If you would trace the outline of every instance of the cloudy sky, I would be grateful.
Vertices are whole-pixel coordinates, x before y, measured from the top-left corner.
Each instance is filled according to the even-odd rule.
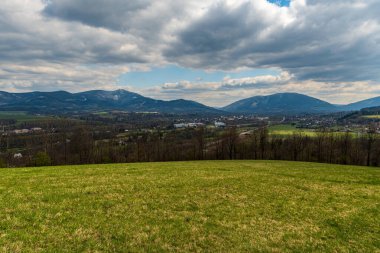
[[[0,90],[15,92],[65,90],[73,92],[95,89],[115,90],[121,88],[137,92],[150,97],[165,99],[183,98],[196,100],[208,105],[220,106],[245,97],[283,92],[298,92],[314,96],[335,103],[345,103],[380,95],[380,0],[188,0],[184,1],[164,0],[157,1],[147,0],[0,0]]]

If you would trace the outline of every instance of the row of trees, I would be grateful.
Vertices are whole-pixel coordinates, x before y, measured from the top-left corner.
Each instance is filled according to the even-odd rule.
[[[31,166],[77,164],[139,162],[201,160],[248,159],[305,161],[342,164],[374,166],[380,166],[380,141],[374,131],[369,131],[361,136],[354,136],[350,133],[337,133],[321,130],[311,137],[298,132],[288,136],[277,136],[269,135],[267,128],[263,127],[248,133],[239,133],[238,129],[233,127],[222,130],[208,130],[204,128],[190,129],[179,131],[165,131],[139,132],[123,137],[118,137],[111,135],[99,135],[84,127],[80,127],[69,133],[65,132],[57,133],[44,133],[35,138],[24,138],[14,142],[22,142],[26,147],[22,157],[16,157],[4,147],[5,143],[0,141],[0,145],[3,149],[3,153],[0,166]]]
[[[306,135],[301,133],[294,133],[288,136],[269,136],[266,127],[253,132],[249,138],[244,140],[235,142],[233,150],[235,150],[229,158],[246,159],[283,160],[317,162],[326,163],[376,166],[380,166],[380,142],[373,130],[360,136],[355,136],[351,133],[337,133],[326,131],[316,132],[315,136]]]

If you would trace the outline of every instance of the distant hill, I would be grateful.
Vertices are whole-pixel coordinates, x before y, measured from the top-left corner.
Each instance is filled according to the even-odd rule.
[[[164,101],[150,98],[131,92],[124,90],[108,91],[96,90],[78,93],[71,93],[63,91],[51,92],[7,93],[9,92],[0,92],[0,110],[17,111],[37,112],[44,113],[51,113],[77,111],[117,110],[122,110],[136,112],[154,112],[169,113],[188,114],[195,113],[199,114],[210,113],[218,114],[222,113],[221,111],[193,101],[183,100]]]
[[[376,107],[380,107],[380,97],[375,97],[373,98],[364,100],[346,105],[342,107],[342,110],[349,111],[356,111],[360,110],[364,108]]]
[[[308,96],[296,93],[281,93],[267,96],[257,96],[241,100],[231,104],[221,109],[229,112],[246,113],[265,113],[278,114],[287,113],[291,114],[298,113],[312,113],[333,112],[339,110],[337,106],[321,100]]]

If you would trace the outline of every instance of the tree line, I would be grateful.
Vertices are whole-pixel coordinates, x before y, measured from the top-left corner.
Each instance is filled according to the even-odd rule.
[[[221,130],[202,128],[165,131],[157,130],[131,133],[124,137],[117,137],[117,131],[92,131],[90,127],[79,126],[71,131],[45,132],[35,137],[25,136],[5,140],[4,136],[0,141],[0,167],[7,167],[83,164],[139,162],[176,161],[201,160],[232,160],[236,159],[249,160],[278,160],[303,161],[351,165],[380,166],[380,140],[375,132],[370,129],[360,136],[353,136],[350,132],[338,133],[321,129],[312,136],[296,132],[290,135],[282,136],[270,135],[266,126],[246,133],[240,133],[238,128],[232,127]],[[15,156],[15,147],[23,147],[22,156]]]

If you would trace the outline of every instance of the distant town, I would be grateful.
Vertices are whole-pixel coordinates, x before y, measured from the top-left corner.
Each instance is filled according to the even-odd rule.
[[[266,133],[270,137],[266,145],[275,140],[287,141],[296,138],[301,138],[303,142],[315,139],[320,133],[336,135],[337,143],[342,136],[348,136],[352,142],[364,142],[368,135],[380,135],[380,118],[377,113],[364,111],[290,115],[273,115],[235,114],[223,115],[201,114],[174,114],[154,112],[127,112],[116,110],[115,111],[66,113],[62,115],[37,114],[21,112],[14,113],[6,112],[0,113],[0,165],[9,167],[20,166],[33,166],[47,164],[55,165],[66,164],[121,162],[155,161],[200,159],[225,159],[251,157],[254,152],[248,155],[243,147],[254,141],[258,134]],[[369,162],[364,158],[363,164],[377,165],[375,152],[371,157]],[[313,158],[296,158],[292,155],[283,159],[309,160]],[[269,155],[269,151],[261,156]],[[229,142],[233,139],[233,145]]]

